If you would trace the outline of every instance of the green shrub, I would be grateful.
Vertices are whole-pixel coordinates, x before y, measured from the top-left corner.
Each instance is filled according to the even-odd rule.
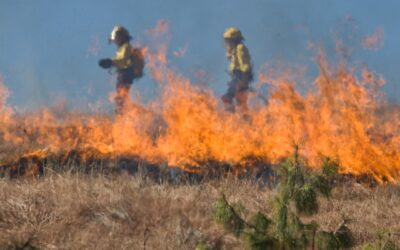
[[[323,161],[321,166],[323,175],[327,177],[333,177],[338,173],[339,167],[339,166],[338,162],[333,160],[328,157],[322,157],[322,161]]]
[[[267,231],[268,227],[271,225],[272,221],[265,216],[265,215],[260,212],[258,212],[250,219],[249,224],[253,227],[258,231],[263,232]]]
[[[353,246],[354,242],[354,241],[353,237],[349,229],[346,225],[342,224],[336,231],[335,234],[334,234],[338,241],[341,248],[349,248]]]
[[[335,250],[339,249],[339,243],[338,241],[332,232],[319,231],[316,236],[316,240],[315,240],[317,248],[317,249],[324,250]]]
[[[302,214],[309,215],[315,214],[318,210],[317,194],[316,193],[313,187],[309,184],[305,184],[300,188],[298,188],[294,194],[294,198],[296,207],[298,213]]]
[[[330,182],[327,177],[319,175],[313,175],[311,176],[310,177],[310,182],[311,184],[320,194],[326,198],[330,198],[329,197],[331,193],[332,186]]]
[[[210,245],[203,241],[201,241],[197,243],[195,250],[212,250],[212,247]]]
[[[399,250],[400,248],[393,240],[389,239],[384,242],[378,243],[368,243],[362,246],[361,249],[362,250]]]
[[[307,249],[311,246],[314,249],[334,250],[341,248],[347,248],[353,246],[353,239],[349,229],[344,223],[334,232],[318,231],[319,227],[317,223],[313,222],[309,224],[303,224],[298,215],[312,215],[318,212],[318,195],[325,197],[329,197],[332,189],[332,179],[337,172],[339,167],[337,163],[325,157],[321,166],[322,170],[320,173],[314,172],[307,168],[304,160],[299,157],[297,147],[294,155],[284,160],[278,168],[280,183],[278,187],[278,193],[275,199],[275,207],[272,219],[270,219],[260,212],[257,212],[248,222],[241,217],[234,205],[230,205],[223,194],[215,204],[214,209],[214,219],[219,223],[223,225],[225,229],[237,236],[241,236],[246,246],[251,250],[272,249]],[[294,204],[295,209],[292,208]]]
[[[257,231],[251,230],[247,231],[247,229],[243,234],[243,238],[246,245],[248,249],[255,250],[269,250],[269,249],[273,250],[279,248],[279,243],[275,238],[270,236],[265,233],[264,233]]]
[[[216,203],[214,207],[214,218],[216,222],[222,224],[226,230],[231,232],[236,236],[238,237],[241,233],[244,228],[244,220],[238,215],[234,209],[226,200],[225,196],[223,194],[221,197]]]
[[[376,250],[380,248],[378,247],[377,246],[370,243],[366,243],[368,244],[364,244],[361,248],[361,250]]]

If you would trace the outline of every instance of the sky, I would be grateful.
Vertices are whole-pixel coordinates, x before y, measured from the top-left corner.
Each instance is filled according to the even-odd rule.
[[[333,57],[335,45],[338,37],[354,48],[351,60],[367,64],[371,69],[384,76],[387,83],[384,90],[389,99],[396,100],[400,97],[398,61],[400,57],[400,17],[399,13],[400,1],[392,0],[381,1],[369,0],[358,1],[354,0],[217,0],[149,0],[145,1],[131,0],[71,0],[67,1],[49,0],[0,0],[0,75],[11,94],[9,103],[17,109],[28,110],[61,101],[72,107],[86,109],[97,105],[101,108],[110,107],[109,94],[114,88],[113,78],[108,72],[98,67],[97,62],[100,58],[114,57],[115,46],[108,44],[107,40],[114,25],[123,25],[130,31],[135,41],[144,41],[145,30],[154,27],[159,20],[167,20],[170,24],[171,37],[168,56],[170,60],[170,66],[189,77],[194,77],[199,70],[207,73],[207,84],[220,96],[224,91],[229,77],[225,72],[228,66],[222,40],[222,34],[227,27],[235,26],[241,29],[246,39],[246,44],[250,51],[256,73],[266,65],[280,64],[295,66],[307,66],[310,79],[314,78],[316,72],[313,60],[313,52],[307,47],[311,43],[319,44],[325,48],[329,56]],[[139,81],[134,84],[134,91],[148,98],[153,95],[155,86],[148,74]],[[364,49],[361,43],[362,39],[374,33],[382,36],[376,49]],[[173,51],[186,50],[183,57],[175,57]]]

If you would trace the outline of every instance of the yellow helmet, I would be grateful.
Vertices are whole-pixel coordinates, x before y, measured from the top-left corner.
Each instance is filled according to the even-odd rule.
[[[227,29],[226,30],[223,35],[224,39],[239,39],[243,40],[245,38],[242,35],[241,31],[239,29],[234,27],[231,27]]]

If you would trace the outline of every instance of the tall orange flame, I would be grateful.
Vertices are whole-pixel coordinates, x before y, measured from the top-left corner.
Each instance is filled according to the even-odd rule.
[[[398,182],[400,178],[400,120],[398,107],[389,108],[380,90],[384,82],[383,78],[365,68],[359,70],[343,63],[337,66],[331,65],[321,51],[318,57],[319,74],[306,94],[301,94],[295,82],[286,74],[275,77],[268,73],[260,74],[257,86],[268,83],[269,93],[264,98],[268,103],[259,100],[258,86],[250,96],[251,108],[246,115],[224,111],[218,97],[211,90],[191,84],[190,80],[169,68],[166,53],[168,47],[164,44],[155,48],[147,47],[145,51],[150,74],[159,84],[161,95],[148,105],[133,100],[123,116],[114,118],[107,115],[67,112],[60,117],[47,109],[24,115],[15,114],[6,102],[8,92],[4,84],[0,84],[0,137],[2,150],[0,161],[5,162],[25,154],[45,154],[77,150],[83,154],[94,150],[99,154],[111,157],[122,155],[135,155],[153,163],[166,163],[184,168],[188,166],[195,167],[212,160],[239,166],[250,157],[256,157],[274,163],[291,154],[294,145],[298,145],[301,153],[309,162],[310,166],[318,166],[321,155],[332,157],[340,162],[342,172],[356,174],[370,173],[378,180],[385,178],[392,182]],[[160,29],[153,29],[150,33],[165,32],[165,22]]]

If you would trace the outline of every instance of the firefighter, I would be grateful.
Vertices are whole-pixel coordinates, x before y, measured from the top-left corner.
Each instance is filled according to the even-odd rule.
[[[136,56],[132,54],[134,50],[135,51],[139,50],[131,47],[130,43],[131,37],[127,29],[121,26],[115,26],[110,34],[109,43],[115,43],[117,47],[117,51],[115,56],[112,60],[108,58],[99,60],[99,66],[106,69],[113,67],[116,69],[117,77],[115,102],[117,114],[122,114],[125,107],[129,98],[129,91],[132,84],[134,80],[141,77],[144,63],[143,59],[143,55]]]
[[[226,47],[226,57],[230,62],[229,69],[229,73],[231,76],[231,80],[228,84],[228,89],[226,93],[221,98],[225,106],[226,110],[234,112],[235,110],[235,101],[238,108],[243,112],[247,111],[247,99],[249,90],[249,86],[253,78],[252,66],[249,52],[247,48],[243,43],[244,39],[240,30],[234,27],[231,27],[226,30],[223,35],[225,47]]]

